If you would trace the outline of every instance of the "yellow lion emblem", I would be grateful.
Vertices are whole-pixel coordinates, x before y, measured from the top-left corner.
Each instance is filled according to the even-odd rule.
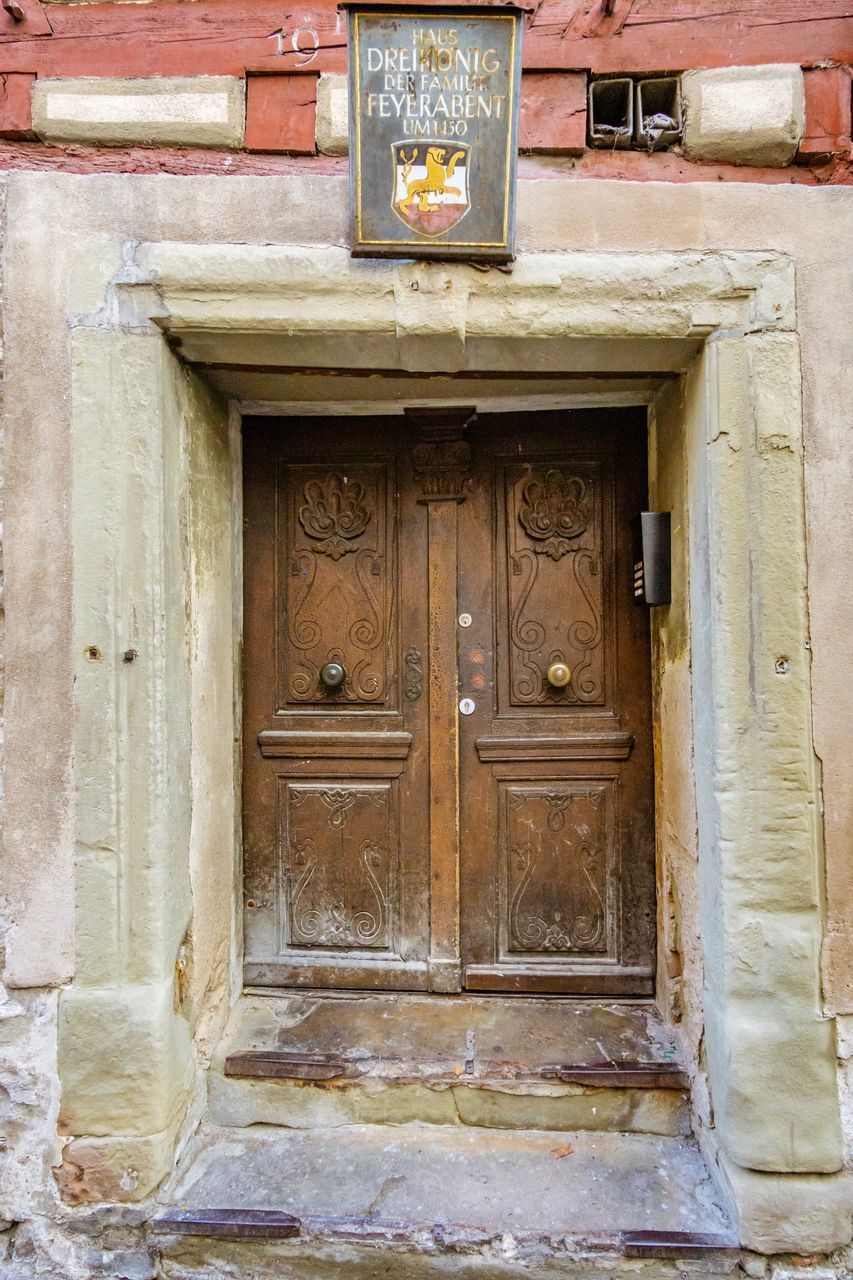
[[[418,148],[414,149],[410,158],[401,152],[403,180],[406,184],[406,195],[397,202],[402,215],[407,215],[412,205],[417,203],[419,212],[424,213],[436,212],[440,208],[439,204],[431,203],[430,197],[443,194],[462,196],[461,188],[448,185],[457,164],[465,155],[465,150],[456,150],[445,165],[445,159],[449,148],[438,146],[429,146],[425,156],[426,177],[409,181],[411,170],[418,157]]]

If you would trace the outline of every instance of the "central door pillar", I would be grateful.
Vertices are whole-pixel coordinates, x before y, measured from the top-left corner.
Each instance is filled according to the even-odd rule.
[[[429,841],[430,897],[429,988],[443,993],[461,990],[460,925],[460,807],[459,784],[457,603],[458,505],[465,500],[472,454],[464,433],[475,415],[474,407],[454,407],[447,409],[412,409],[405,411],[420,436],[413,452],[414,473],[422,491],[419,501],[428,507],[429,735]]]

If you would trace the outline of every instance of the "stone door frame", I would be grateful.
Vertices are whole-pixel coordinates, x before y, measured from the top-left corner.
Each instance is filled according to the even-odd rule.
[[[652,497],[676,512],[675,589],[686,606],[655,625],[661,858],[671,840],[698,862],[698,925],[704,981],[703,1009],[691,1011],[705,1029],[694,1098],[700,1137],[738,1212],[743,1242],[760,1249],[825,1249],[842,1242],[849,1192],[844,1176],[832,1024],[822,1017],[819,964],[822,930],[821,853],[810,705],[799,356],[792,263],[776,253],[529,254],[508,274],[459,266],[353,262],[345,249],[163,243],[124,246],[99,298],[84,290],[62,322],[71,329],[71,502],[73,539],[74,785],[76,936],[72,983],[61,996],[59,1045],[68,1198],[141,1199],[172,1167],[176,1149],[201,1113],[204,1058],[239,987],[239,809],[236,804],[239,631],[239,414],[206,386],[204,366],[344,365],[423,371],[563,369],[600,378],[610,371],[682,374],[652,405]],[[10,963],[26,979],[39,902],[24,893],[24,909],[8,939]],[[9,801],[18,818],[12,861],[38,846],[40,814],[25,813],[13,789]],[[10,743],[33,728],[23,697],[10,707]],[[20,530],[23,556],[34,526],[12,505],[8,541]],[[10,563],[9,599],[22,598],[28,575]],[[13,663],[25,635],[10,638]]]

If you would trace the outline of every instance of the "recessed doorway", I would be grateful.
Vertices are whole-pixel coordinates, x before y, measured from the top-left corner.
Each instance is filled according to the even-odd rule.
[[[245,501],[244,795],[246,980],[255,986],[637,996],[653,993],[655,893],[650,657],[647,613],[632,598],[631,518],[647,504],[645,410],[550,411],[484,415],[458,408],[365,418],[245,419]]]

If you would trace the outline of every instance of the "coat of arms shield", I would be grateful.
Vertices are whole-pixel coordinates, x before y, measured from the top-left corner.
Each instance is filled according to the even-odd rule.
[[[470,208],[469,190],[470,144],[427,139],[392,142],[393,173],[392,210],[405,224],[420,234],[432,237],[440,236],[458,223]]]

